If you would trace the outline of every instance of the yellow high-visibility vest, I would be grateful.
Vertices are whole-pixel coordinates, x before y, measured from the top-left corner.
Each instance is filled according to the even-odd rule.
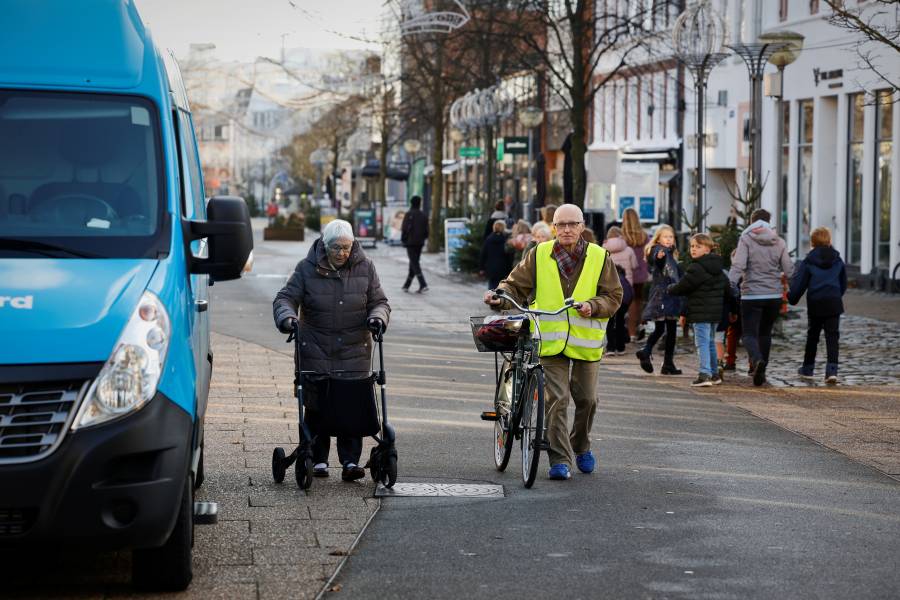
[[[602,358],[608,318],[587,318],[580,316],[573,307],[564,312],[553,316],[539,316],[538,321],[540,332],[540,356],[553,356],[561,353],[570,358],[587,361],[597,361]],[[531,308],[542,310],[556,310],[563,306],[565,300],[558,265],[551,252],[556,241],[546,241],[536,247],[536,283],[535,298]],[[596,290],[608,251],[597,245],[588,243],[583,268],[571,297],[577,302],[586,301],[596,296]]]

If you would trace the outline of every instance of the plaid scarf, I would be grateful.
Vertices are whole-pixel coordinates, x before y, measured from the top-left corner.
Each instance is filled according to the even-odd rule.
[[[579,239],[572,253],[563,248],[558,241],[554,243],[552,254],[558,265],[560,271],[567,281],[571,278],[581,258],[585,252],[587,243],[583,239]]]

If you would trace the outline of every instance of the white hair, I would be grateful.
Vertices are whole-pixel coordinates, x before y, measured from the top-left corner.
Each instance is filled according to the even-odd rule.
[[[354,237],[352,226],[346,220],[335,219],[328,223],[322,231],[322,235],[323,241],[326,245],[330,245],[336,241],[342,239],[353,241]]]

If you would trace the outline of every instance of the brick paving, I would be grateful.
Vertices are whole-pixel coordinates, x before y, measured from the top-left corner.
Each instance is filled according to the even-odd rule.
[[[352,548],[355,540],[379,505],[373,496],[374,485],[369,478],[350,484],[340,481],[340,468],[331,468],[329,478],[316,478],[307,493],[297,488],[291,467],[282,485],[272,482],[271,457],[274,446],[282,446],[289,453],[298,441],[296,400],[293,395],[293,363],[291,357],[235,338],[213,333],[212,342],[216,358],[215,375],[210,389],[205,452],[207,480],[200,495],[219,502],[219,525],[199,528],[195,550],[195,581],[185,596],[200,598],[217,589],[227,593],[222,597],[273,598],[314,598]],[[332,448],[332,466],[337,462]]]

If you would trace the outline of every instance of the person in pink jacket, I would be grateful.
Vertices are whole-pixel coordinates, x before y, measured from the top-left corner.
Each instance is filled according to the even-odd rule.
[[[632,339],[640,339],[643,335],[643,330],[641,326],[643,305],[643,291],[644,285],[650,279],[648,263],[645,257],[645,247],[649,239],[641,224],[638,214],[632,207],[624,210],[622,217],[622,236],[634,254],[638,264],[633,273],[633,281],[634,297],[629,311],[628,330]]]
[[[632,249],[623,237],[621,229],[614,226],[607,231],[607,238],[603,245],[616,266],[620,268],[624,275],[623,289],[633,287],[633,273],[638,267],[638,262]],[[629,340],[629,335],[626,327],[628,318],[629,307],[632,300],[628,302],[623,302],[615,314],[609,321],[607,332],[607,355],[625,355],[625,345]]]

